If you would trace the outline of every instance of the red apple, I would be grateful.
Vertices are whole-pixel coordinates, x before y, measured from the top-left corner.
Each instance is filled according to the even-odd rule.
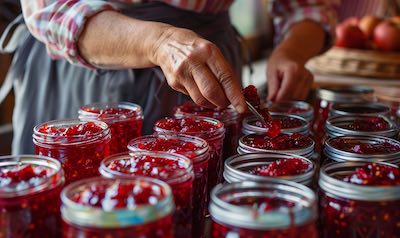
[[[341,24],[346,25],[351,25],[356,26],[358,25],[360,20],[359,18],[354,16],[355,17],[350,17],[344,20]]]
[[[400,24],[400,16],[394,16],[390,18],[390,22],[391,21],[397,24]]]
[[[373,38],[375,44],[377,48],[378,49],[387,51],[391,51],[400,50],[400,23],[398,23],[391,21],[383,21],[375,28]]]
[[[336,41],[335,45],[339,47],[352,48],[365,48],[367,41],[367,40],[364,34],[359,28],[359,27],[355,25],[351,25],[341,24],[336,27]]]
[[[381,19],[375,16],[364,16],[360,21],[358,25],[368,39],[370,39],[372,38],[375,27],[382,21]]]

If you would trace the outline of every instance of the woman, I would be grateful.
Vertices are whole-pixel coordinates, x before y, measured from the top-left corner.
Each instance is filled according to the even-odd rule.
[[[231,104],[241,113],[247,109],[241,92],[240,81],[242,63],[240,48],[236,33],[231,25],[227,11],[233,0],[206,0],[154,1],[120,0],[109,1],[97,0],[21,0],[25,23],[32,35],[27,35],[19,46],[9,76],[13,78],[16,103],[13,117],[14,133],[13,153],[33,153],[33,146],[31,140],[32,128],[37,124],[48,120],[75,117],[78,108],[82,105],[94,102],[115,101],[129,101],[140,104],[144,109],[145,119],[145,132],[149,134],[154,121],[170,112],[172,107],[186,100],[184,95],[188,95],[198,104],[208,107],[225,107]],[[270,58],[268,68],[269,100],[303,99],[307,94],[312,82],[312,76],[304,67],[305,62],[311,57],[319,53],[329,42],[328,34],[332,27],[334,13],[326,0],[271,1],[271,9],[282,39]]]

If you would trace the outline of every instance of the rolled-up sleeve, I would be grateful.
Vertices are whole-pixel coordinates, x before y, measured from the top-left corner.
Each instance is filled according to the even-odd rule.
[[[79,54],[77,43],[80,35],[88,18],[104,10],[119,10],[114,6],[106,1],[94,0],[21,0],[21,4],[25,21],[28,28],[34,37],[45,44],[49,55],[54,59],[65,59],[73,64],[91,68],[92,66],[85,61]]]
[[[272,17],[274,17],[274,24],[276,32],[275,42],[279,42],[291,27],[295,23],[305,20],[311,20],[320,23],[324,29],[327,34],[326,47],[330,46],[334,36],[334,27],[336,23],[336,13],[334,6],[339,2],[336,0],[271,0],[270,3],[269,10]]]

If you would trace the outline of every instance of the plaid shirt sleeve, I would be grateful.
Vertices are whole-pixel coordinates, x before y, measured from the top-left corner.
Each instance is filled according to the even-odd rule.
[[[324,50],[331,46],[332,41],[333,43],[334,32],[336,21],[336,12],[333,6],[339,2],[336,0],[272,0],[269,7],[270,13],[273,18],[274,16],[274,24],[276,31],[276,35],[275,42],[279,42],[288,31],[292,25],[303,20],[307,19],[312,20],[321,24],[329,37],[327,38]]]
[[[92,68],[79,54],[77,43],[78,38],[88,18],[104,10],[117,10],[113,5],[105,1],[97,0],[21,0],[21,4],[26,24],[31,33],[39,40],[45,44],[49,55],[54,59],[66,59],[71,63],[77,65]]]

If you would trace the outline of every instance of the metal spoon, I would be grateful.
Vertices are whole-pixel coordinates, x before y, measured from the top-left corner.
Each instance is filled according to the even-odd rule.
[[[267,124],[267,123],[264,118],[256,109],[252,104],[247,101],[246,102],[246,103],[249,109],[263,124]],[[268,119],[272,118],[271,117],[269,113],[268,114]]]

